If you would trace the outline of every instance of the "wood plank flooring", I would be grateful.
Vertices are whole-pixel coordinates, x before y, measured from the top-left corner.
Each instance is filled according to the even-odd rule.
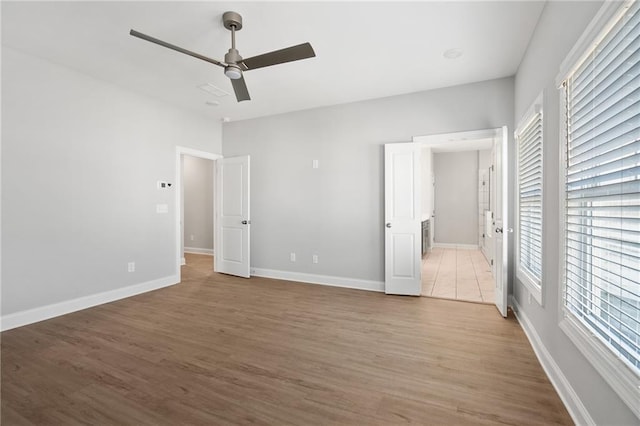
[[[247,280],[211,273],[209,256],[188,255],[188,266],[183,267],[183,281],[178,285],[1,333],[2,425],[196,425],[241,424],[277,425],[508,424],[572,424],[571,419],[540,366],[516,319],[501,319],[494,306],[426,298],[390,296],[377,293],[257,278]]]

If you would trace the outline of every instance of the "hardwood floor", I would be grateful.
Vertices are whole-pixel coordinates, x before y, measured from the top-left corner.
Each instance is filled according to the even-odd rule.
[[[209,256],[188,255],[188,265],[183,268],[183,282],[178,285],[2,333],[2,425],[93,425],[264,424],[279,425],[356,424],[360,425],[419,424],[572,424],[571,419],[540,366],[516,319],[502,319],[493,306],[428,298],[389,296],[377,293],[257,278],[247,280],[211,273]]]

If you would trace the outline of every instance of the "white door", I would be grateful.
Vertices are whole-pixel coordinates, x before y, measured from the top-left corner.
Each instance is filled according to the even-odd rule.
[[[495,302],[498,309],[503,316],[507,317],[508,281],[508,232],[511,230],[508,227],[508,201],[507,197],[508,191],[507,147],[508,141],[507,127],[503,126],[501,134],[496,137],[496,141],[494,146],[495,184],[495,199],[494,222],[493,226],[495,271],[494,277],[495,281]]]
[[[420,145],[413,143],[385,144],[385,294],[412,295],[420,296],[421,291],[421,213],[420,190]]]
[[[249,278],[250,274],[250,216],[249,193],[250,160],[248,156],[219,159],[216,163],[216,211],[217,215],[216,242],[214,264],[214,271]]]

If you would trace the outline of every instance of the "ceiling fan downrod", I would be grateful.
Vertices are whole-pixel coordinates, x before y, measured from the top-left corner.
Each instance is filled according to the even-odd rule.
[[[223,14],[223,23],[225,27],[231,31],[231,47],[225,56],[225,61],[227,65],[225,69],[225,75],[233,80],[242,78],[242,69],[238,64],[243,60],[236,48],[235,31],[242,29],[242,17],[238,13],[229,11]]]

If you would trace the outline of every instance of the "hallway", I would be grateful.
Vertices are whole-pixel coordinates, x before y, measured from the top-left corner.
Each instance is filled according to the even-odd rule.
[[[495,299],[494,292],[494,282],[490,265],[480,250],[445,248],[434,248],[423,261],[422,268],[422,295],[440,298],[489,303],[494,303]]]

